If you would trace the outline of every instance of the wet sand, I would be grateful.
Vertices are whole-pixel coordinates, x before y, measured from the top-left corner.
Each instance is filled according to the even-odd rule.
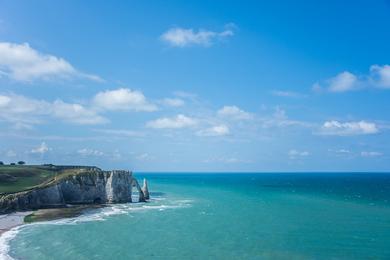
[[[18,212],[2,215],[0,215],[0,235],[14,227],[24,224],[24,220],[25,216],[29,215],[33,212],[31,211],[28,211],[24,212]]]
[[[5,232],[17,226],[32,222],[52,220],[64,218],[68,218],[75,217],[80,215],[87,210],[91,210],[99,208],[104,207],[104,205],[78,205],[64,208],[42,209],[34,211],[15,212],[8,214],[0,215],[0,236]],[[24,217],[29,216],[26,218]]]

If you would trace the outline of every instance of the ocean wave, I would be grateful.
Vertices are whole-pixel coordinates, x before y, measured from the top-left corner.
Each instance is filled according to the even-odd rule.
[[[3,260],[13,260],[13,259],[9,254],[10,247],[9,242],[15,238],[17,234],[20,230],[21,226],[17,226],[19,227],[15,227],[3,233],[0,237],[0,259]]]
[[[142,211],[153,210],[157,210],[159,211],[167,209],[174,209],[181,208],[190,207],[193,200],[185,199],[169,201],[169,203],[159,204],[155,202],[161,202],[165,200],[160,198],[151,199],[149,203],[137,203],[115,204],[109,205],[106,207],[100,209],[96,209],[88,210],[86,212],[79,216],[71,218],[66,218],[57,220],[45,221],[29,224],[30,225],[45,225],[49,224],[54,225],[69,225],[81,223],[85,222],[98,221],[105,221],[109,217],[119,215],[129,214]]]
[[[130,215],[131,213],[154,210],[157,211],[162,211],[172,209],[191,207],[193,200],[189,199],[173,199],[173,200],[163,197],[155,197],[150,200],[149,203],[137,203],[115,204],[99,209],[95,209],[87,210],[86,212],[79,216],[71,218],[66,218],[57,220],[45,221],[22,225],[11,229],[0,236],[0,260],[14,260],[9,254],[10,248],[10,243],[17,235],[21,229],[41,225],[74,225],[85,222],[98,221],[104,221],[112,216],[125,214]]]

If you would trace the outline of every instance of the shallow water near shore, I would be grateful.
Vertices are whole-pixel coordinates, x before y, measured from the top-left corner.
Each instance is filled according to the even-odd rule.
[[[367,258],[390,259],[390,174],[368,173],[319,173],[225,174],[137,174],[138,179],[145,176],[149,181],[152,200],[148,203],[120,204],[89,211],[78,217],[30,224],[16,228],[6,233],[0,240],[0,258],[11,257],[15,259],[153,259],[286,259],[362,259]]]

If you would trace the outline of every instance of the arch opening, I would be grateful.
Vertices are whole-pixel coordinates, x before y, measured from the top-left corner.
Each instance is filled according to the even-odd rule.
[[[96,204],[101,204],[102,203],[102,199],[99,197],[98,197],[94,199],[93,203]]]

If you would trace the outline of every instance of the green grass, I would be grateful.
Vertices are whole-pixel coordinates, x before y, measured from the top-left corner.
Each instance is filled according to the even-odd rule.
[[[73,175],[84,174],[88,174],[94,172],[97,168],[93,169],[89,166],[54,166],[32,165],[0,165],[0,195],[3,194],[13,193],[39,187],[43,187]]]
[[[2,165],[0,168],[0,194],[5,193],[9,193],[21,191],[32,188],[37,185],[44,183],[51,180],[55,177],[58,172],[54,167],[45,166],[21,165],[9,166],[11,165]]]

